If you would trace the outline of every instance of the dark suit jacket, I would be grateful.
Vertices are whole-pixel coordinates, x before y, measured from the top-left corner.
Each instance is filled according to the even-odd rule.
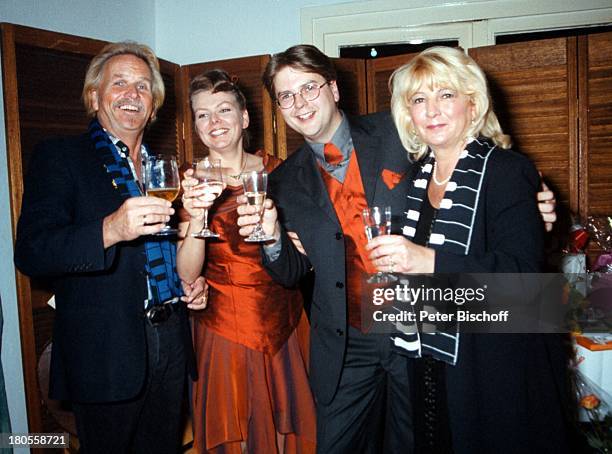
[[[320,402],[327,403],[333,398],[338,384],[346,346],[347,318],[345,254],[345,245],[341,227],[323,181],[313,151],[305,144],[270,175],[270,192],[278,207],[281,221],[286,229],[297,232],[306,251],[307,258],[297,252],[288,237],[283,236],[280,256],[273,262],[264,261],[269,272],[275,280],[286,286],[295,286],[310,269],[314,268],[314,287],[310,313],[311,329],[311,362],[310,379],[315,395]],[[386,113],[356,118],[349,118],[352,138],[369,206],[382,205],[391,205],[394,218],[399,219],[405,210],[406,176],[391,190],[382,182],[381,173],[385,169],[406,175],[409,167],[406,153],[401,144],[390,116]]]
[[[142,388],[146,372],[146,352],[143,310],[147,293],[144,244],[142,239],[117,244],[105,250],[103,246],[102,227],[103,218],[117,209],[124,201],[105,168],[88,135],[51,140],[38,145],[29,166],[15,248],[15,261],[18,268],[27,275],[53,277],[56,305],[49,397],[84,402],[101,402],[127,399],[135,396]],[[189,335],[186,310],[182,310],[186,342]]]

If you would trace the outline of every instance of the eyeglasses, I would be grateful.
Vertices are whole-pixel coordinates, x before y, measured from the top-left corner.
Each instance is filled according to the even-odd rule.
[[[319,97],[321,88],[331,83],[328,81],[320,85],[314,82],[308,83],[299,88],[299,92],[295,93],[288,91],[280,93],[276,100],[281,109],[287,109],[292,108],[295,102],[295,98],[298,94],[306,101],[313,101]]]

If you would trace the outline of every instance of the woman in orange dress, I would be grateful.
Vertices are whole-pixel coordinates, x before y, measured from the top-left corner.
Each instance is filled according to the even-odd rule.
[[[181,279],[191,282],[203,273],[209,286],[208,304],[205,310],[193,314],[193,334],[198,366],[198,378],[193,387],[193,413],[194,447],[198,453],[310,453],[315,451],[315,412],[307,375],[307,323],[299,290],[286,289],[273,282],[261,264],[260,244],[246,242],[238,235],[236,198],[243,193],[240,175],[245,172],[264,169],[270,172],[280,163],[278,159],[261,152],[251,154],[244,151],[245,130],[250,123],[244,95],[224,70],[212,70],[193,78],[190,87],[190,98],[198,136],[210,151],[210,159],[220,159],[226,188],[215,201],[213,195],[197,188],[192,169],[188,170],[183,181],[185,215],[181,227],[183,239],[177,252],[177,268]],[[219,238],[203,239],[189,236],[204,227],[204,209],[209,207],[210,229],[219,234]]]

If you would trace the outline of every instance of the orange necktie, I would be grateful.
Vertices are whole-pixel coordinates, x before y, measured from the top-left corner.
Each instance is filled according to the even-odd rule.
[[[344,159],[342,152],[332,143],[326,143],[324,147],[324,156],[327,163],[331,165],[336,166]]]

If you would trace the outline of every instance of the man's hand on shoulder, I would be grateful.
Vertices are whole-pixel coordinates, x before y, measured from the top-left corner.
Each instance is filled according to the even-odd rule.
[[[556,201],[554,193],[546,184],[542,178],[541,184],[541,188],[537,195],[539,211],[545,224],[545,228],[549,233],[553,228],[553,224],[557,221],[556,208]]]

